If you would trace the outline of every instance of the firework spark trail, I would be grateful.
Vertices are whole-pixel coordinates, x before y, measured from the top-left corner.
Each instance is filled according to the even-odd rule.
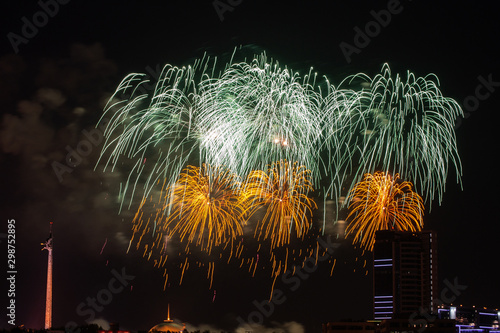
[[[100,252],[100,255],[102,255],[104,249],[107,243],[107,238],[106,238],[104,243]]]
[[[354,233],[354,243],[360,242],[362,247],[366,248],[371,251],[375,241],[375,231],[383,230],[420,231],[424,222],[422,220],[424,209],[422,197],[412,190],[412,183],[405,181],[398,181],[399,175],[397,174],[393,177],[382,172],[377,172],[374,174],[366,174],[361,182],[357,183],[350,194],[351,203],[349,207],[350,211],[347,219],[352,219],[346,230],[346,237]]]

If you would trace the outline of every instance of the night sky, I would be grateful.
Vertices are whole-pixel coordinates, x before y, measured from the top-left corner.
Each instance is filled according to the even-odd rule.
[[[104,103],[125,75],[132,72],[155,73],[167,63],[179,66],[191,64],[206,52],[211,56],[228,57],[236,46],[244,45],[255,52],[267,51],[268,56],[303,74],[311,67],[337,84],[348,75],[364,72],[374,76],[386,61],[394,72],[405,73],[408,69],[421,77],[431,72],[438,75],[442,94],[458,100],[467,116],[457,121],[456,132],[459,153],[462,161],[462,184],[457,184],[454,170],[450,169],[443,202],[426,205],[425,228],[437,230],[439,242],[439,282],[456,279],[467,287],[453,304],[498,308],[500,301],[497,274],[500,226],[497,210],[499,206],[498,147],[500,92],[499,30],[498,11],[490,2],[466,2],[403,1],[325,2],[287,1],[279,4],[261,1],[219,1],[232,9],[219,13],[211,1],[141,2],[96,2],[75,0],[47,7],[50,15],[40,14],[42,1],[5,2],[1,9],[0,99],[2,114],[0,129],[1,167],[1,266],[5,276],[7,220],[16,220],[16,324],[34,328],[43,328],[47,254],[40,245],[48,236],[50,220],[54,222],[54,270],[53,327],[62,327],[71,322],[83,325],[91,316],[82,304],[108,287],[115,274],[125,275],[124,286],[94,317],[103,328],[110,322],[119,322],[122,329],[146,330],[165,319],[169,302],[172,317],[188,324],[188,328],[235,330],[239,325],[238,316],[246,320],[259,303],[268,299],[272,280],[265,273],[251,278],[247,271],[221,264],[216,267],[212,289],[204,273],[189,272],[180,286],[172,281],[164,292],[163,270],[156,269],[136,251],[126,252],[136,206],[119,214],[119,184],[126,179],[126,173],[93,171],[103,145],[93,146],[90,154],[59,180],[52,167],[52,161],[64,161],[68,146],[75,147],[96,124],[102,113]],[[345,319],[371,319],[371,272],[363,268],[364,257],[345,240],[334,253],[337,263],[332,277],[330,264],[323,264],[294,290],[279,280],[275,287],[283,291],[284,299],[263,322],[267,328],[285,328],[294,332],[318,332],[325,321]],[[353,45],[357,27],[364,29],[366,24],[374,20],[373,13],[389,7],[397,8],[387,25],[347,61],[339,45],[343,42]],[[4,282],[1,292],[3,310],[7,305],[7,286]],[[40,25],[35,31],[23,26],[35,19]],[[486,96],[475,106],[468,104],[479,93]],[[11,328],[3,314],[0,320],[3,328]],[[486,81],[490,82],[489,88],[477,88]]]

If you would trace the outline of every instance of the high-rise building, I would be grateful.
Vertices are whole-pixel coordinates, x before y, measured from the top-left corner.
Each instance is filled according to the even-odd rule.
[[[431,231],[413,232],[407,232],[388,230],[377,231],[373,252],[374,262],[373,278],[374,294],[374,319],[380,320],[408,316],[422,308],[430,312],[435,312],[433,300],[437,293],[437,241],[435,232]]]

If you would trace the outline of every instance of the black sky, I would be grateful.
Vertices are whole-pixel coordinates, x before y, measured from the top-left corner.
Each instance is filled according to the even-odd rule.
[[[311,67],[335,83],[357,72],[377,73],[385,61],[396,72],[412,71],[421,77],[431,72],[438,76],[443,94],[462,103],[469,96],[475,96],[482,77],[500,83],[498,10],[489,2],[466,2],[400,1],[400,13],[392,15],[390,23],[347,63],[339,45],[342,41],[353,44],[355,26],[363,29],[373,18],[371,12],[387,8],[389,1],[338,2],[334,1],[290,1],[284,2],[242,1],[220,19],[211,1],[145,2],[94,2],[74,0],[60,6],[56,12],[15,54],[8,33],[22,34],[23,16],[31,21],[41,8],[38,2],[2,3],[0,57],[1,149],[2,233],[6,232],[8,219],[16,219],[18,273],[16,283],[17,323],[36,328],[43,326],[46,256],[39,244],[47,238],[49,221],[54,221],[55,259],[53,325],[60,327],[72,321],[82,324],[88,317],[77,312],[78,305],[108,286],[114,270],[136,277],[96,316],[110,322],[119,322],[124,329],[148,329],[165,318],[167,303],[171,304],[173,317],[197,326],[205,324],[226,329],[236,328],[238,316],[245,318],[255,309],[254,303],[268,299],[270,279],[250,278],[245,271],[218,269],[212,290],[203,275],[188,275],[181,286],[173,284],[164,292],[162,274],[136,253],[125,254],[133,210],[119,214],[116,199],[124,174],[99,173],[92,170],[99,153],[99,146],[60,183],[52,170],[51,161],[64,159],[67,145],[75,147],[82,138],[82,130],[92,128],[102,113],[102,103],[129,72],[144,72],[167,64],[186,65],[206,52],[214,56],[228,55],[238,45],[251,45],[293,69],[304,72]],[[458,279],[467,288],[455,303],[499,308],[500,294],[497,284],[499,219],[497,214],[500,184],[497,169],[500,87],[493,86],[488,96],[458,124],[456,131],[463,172],[461,185],[456,184],[454,171],[450,171],[443,202],[426,211],[425,226],[437,230],[439,239],[439,281]],[[287,299],[266,320],[267,327],[295,321],[309,332],[319,332],[322,322],[344,318],[369,319],[371,315],[371,279],[362,268],[363,257],[355,261],[358,253],[345,242],[336,253],[337,265],[331,278],[329,265],[321,266],[293,292],[278,282]],[[64,99],[58,104],[56,94],[41,87],[60,91]],[[3,308],[7,301],[5,287],[1,291]],[[9,327],[3,314],[0,320],[3,327]],[[2,238],[2,253],[7,252]]]

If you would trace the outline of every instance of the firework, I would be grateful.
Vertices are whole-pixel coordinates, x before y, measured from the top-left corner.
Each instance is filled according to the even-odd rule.
[[[175,269],[170,276],[179,277],[178,281],[181,285],[185,272],[191,267],[206,268],[212,284],[214,265],[213,260],[221,259],[223,254],[229,253],[228,263],[232,256],[239,258],[243,249],[241,241],[245,219],[244,214],[247,208],[239,193],[240,183],[239,178],[223,167],[203,165],[201,167],[189,166],[184,169],[175,184],[169,185],[167,181],[157,182],[156,186],[161,186],[161,191],[151,194],[148,200],[144,199],[137,211],[133,223],[133,234],[129,247],[133,245],[137,250],[141,250],[144,257],[154,262],[154,266],[159,268],[164,267],[168,260],[172,264],[176,264],[179,269]],[[170,275],[165,267],[165,288]],[[199,255],[212,261],[202,263]],[[196,254],[192,255],[192,247],[197,248]],[[237,236],[240,240],[233,244]]]
[[[182,172],[176,184],[166,192],[169,197],[168,201],[172,204],[170,215],[166,219],[165,225],[171,237],[178,235],[181,240],[185,239],[190,243],[194,243],[210,253],[211,246],[218,246],[234,240],[238,236],[243,235],[242,224],[245,220],[244,215],[246,207],[240,195],[238,195],[239,181],[238,177],[221,167],[202,165],[201,169],[190,165]]]
[[[153,83],[149,82],[146,74],[133,73],[124,78],[106,105],[103,117],[110,117],[104,133],[105,141],[101,156],[105,161],[105,168],[111,165],[113,171],[125,163],[129,176],[120,194],[123,203],[129,202],[129,208],[132,203],[138,181],[144,184],[144,199],[148,195],[156,183],[162,179],[168,179],[168,185],[174,184],[183,167],[187,164],[196,149],[196,139],[192,131],[194,115],[198,98],[198,83],[202,81],[204,73],[203,69],[210,60],[208,58],[197,62],[192,66],[179,68],[167,64],[162,71],[157,82]]]
[[[363,196],[359,194],[362,176],[379,170],[410,180],[429,205],[436,199],[441,202],[448,173],[452,169],[460,182],[461,169],[454,132],[454,121],[462,112],[457,102],[442,95],[437,76],[418,77],[409,72],[405,76],[393,75],[387,63],[374,78],[361,73],[346,78],[336,87],[326,78],[319,80],[311,67],[301,75],[262,54],[241,62],[235,62],[235,53],[227,63],[206,57],[186,67],[165,66],[157,82],[149,83],[146,74],[131,74],[123,80],[106,106],[103,119],[109,119],[104,135],[105,142],[101,157],[105,167],[126,174],[126,180],[120,186],[120,202],[131,207],[141,201],[134,222],[134,240],[144,245],[144,254],[149,258],[154,248],[160,249],[159,263],[165,264],[165,238],[174,237],[189,245],[198,245],[205,253],[222,244],[229,254],[223,259],[247,261],[253,273],[267,258],[246,252],[250,247],[242,230],[244,222],[258,222],[254,232],[259,250],[264,241],[270,243],[273,278],[285,270],[288,260],[278,255],[278,249],[288,257],[291,238],[311,237],[311,215],[317,204],[309,195],[315,187],[317,196],[322,196],[325,213],[327,200],[334,199],[337,219],[343,205],[351,207],[349,233],[369,247],[376,227],[409,228],[411,224],[417,230],[417,217],[423,210],[422,203],[410,195],[412,185],[401,186],[394,176],[392,188],[408,193],[394,196],[394,201],[402,204],[388,221],[368,224],[368,211],[360,206]],[[209,272],[212,277],[216,258],[212,254]],[[322,232],[326,231],[327,218],[324,214]],[[415,206],[413,213],[407,211],[412,201]],[[182,266],[182,273],[190,267],[187,261]],[[154,211],[148,212],[151,203]],[[340,199],[350,193],[346,200]]]
[[[148,195],[157,180],[167,178],[170,186],[175,183],[180,172],[187,164],[194,162],[225,166],[240,177],[245,177],[253,170],[263,170],[273,161],[284,160],[297,162],[310,170],[313,185],[326,184],[324,194],[339,197],[343,187],[352,188],[364,173],[385,170],[412,180],[427,200],[433,201],[435,192],[441,202],[448,170],[453,166],[459,179],[461,171],[454,133],[454,121],[462,112],[457,102],[442,95],[436,76],[417,77],[408,71],[405,79],[398,74],[393,76],[387,63],[382,68],[381,73],[372,78],[362,73],[349,77],[336,87],[326,79],[320,84],[316,84],[316,77],[311,68],[304,77],[270,59],[264,53],[247,62],[233,63],[233,59],[217,72],[215,62],[207,57],[187,67],[166,66],[154,88],[148,91],[143,88],[148,83],[143,74],[131,74],[124,79],[105,109],[109,120],[105,134],[106,142],[103,151],[109,153],[106,165],[119,166],[124,158],[129,159],[129,179],[123,187],[122,201],[132,200],[137,184],[144,184],[144,196]]]
[[[311,170],[314,176],[319,177],[319,152],[317,148],[322,137],[322,131],[320,119],[320,96],[308,82],[315,80],[311,73],[303,77],[286,68],[281,68],[277,62],[269,61],[263,54],[249,63],[239,63],[229,66],[217,80],[212,80],[202,85],[202,91],[200,108],[197,113],[198,122],[196,127],[199,137],[201,158],[205,162],[218,165],[223,164],[239,175],[247,175],[253,170],[262,170],[275,161],[284,160],[295,161]]]
[[[322,102],[322,115],[321,122],[323,126],[324,140],[321,147],[321,162],[324,167],[323,173],[326,179],[322,179],[322,183],[327,185],[324,191],[325,197],[330,196],[338,201],[346,195],[347,180],[357,176],[358,170],[358,161],[360,145],[358,141],[359,135],[359,131],[365,126],[363,116],[363,108],[361,94],[353,90],[345,89],[336,89],[332,87]],[[338,217],[339,209],[340,205],[336,205]]]
[[[439,204],[441,202],[449,169],[454,167],[458,182],[461,172],[461,165],[457,150],[454,128],[456,118],[463,112],[455,100],[443,96],[438,86],[439,82],[436,76],[431,74],[424,77],[418,77],[408,71],[405,78],[398,74],[393,77],[388,65],[384,64],[381,72],[372,79],[361,73],[349,78],[346,82],[363,81],[370,86],[359,93],[361,112],[349,131],[359,134],[355,142],[358,160],[355,180],[365,173],[372,173],[378,170],[399,174],[406,179],[411,179],[421,193],[431,202],[436,192]]]
[[[268,61],[265,54],[261,54],[248,63],[228,63],[219,73],[215,75],[215,62],[206,57],[192,66],[180,68],[166,65],[153,89],[146,89],[149,83],[145,74],[131,74],[122,81],[105,109],[105,117],[110,119],[104,134],[106,140],[101,156],[105,161],[105,168],[111,166],[113,170],[124,163],[129,170],[129,178],[122,188],[121,201],[131,204],[139,183],[144,184],[143,197],[147,196],[159,179],[168,179],[168,184],[173,185],[181,171],[186,165],[195,162],[213,165],[224,165],[235,174],[244,177],[252,170],[261,170],[274,161],[284,159],[296,161],[308,168],[316,181],[319,181],[321,161],[319,147],[323,138],[320,105],[322,101],[318,87],[314,87],[315,77],[311,71],[303,77],[272,60]]]
[[[313,190],[310,180],[310,171],[303,166],[299,166],[296,162],[292,164],[287,161],[280,161],[269,166],[266,172],[259,170],[253,171],[249,174],[244,191],[244,196],[253,203],[252,212],[261,205],[266,206],[266,212],[255,231],[256,239],[271,239],[271,249],[289,243],[292,232],[299,238],[304,236],[310,228],[312,211],[316,206],[314,200],[308,197],[308,193]]]
[[[274,281],[293,263],[299,265],[307,258],[314,255],[317,261],[319,250],[312,247],[316,240],[317,234],[310,231],[312,210],[316,208],[314,200],[307,197],[308,192],[313,192],[309,177],[310,171],[301,166],[283,161],[272,164],[265,171],[253,170],[244,184],[225,168],[202,165],[202,167],[189,166],[183,170],[177,182],[171,186],[166,186],[164,181],[160,194],[151,195],[149,202],[143,201],[136,214],[133,228],[134,234],[131,241],[147,260],[154,259],[154,267],[164,267],[168,259],[171,265],[175,263],[178,268],[169,275],[165,267],[165,286],[170,276],[179,274],[179,285],[190,266],[205,269],[211,286],[213,282],[215,260],[248,267],[248,271],[254,276],[258,268],[264,269],[267,265],[258,262],[263,258],[271,262],[271,277]],[[271,243],[270,252],[260,252],[261,246],[266,247],[267,242]],[[259,222],[260,207],[264,207],[266,214]],[[193,245],[202,251],[193,252]],[[184,248],[176,253],[179,246]],[[155,202],[154,197],[161,198]],[[246,232],[242,231],[246,224]]]
[[[398,173],[393,177],[383,172],[377,172],[373,174],[366,174],[361,182],[357,183],[350,193],[350,199],[351,203],[349,207],[350,211],[348,217],[351,221],[346,230],[346,237],[354,233],[354,243],[360,242],[362,247],[364,247],[371,251],[375,241],[375,231],[383,230],[420,231],[423,223],[422,220],[424,208],[423,201],[420,195],[412,190],[412,183],[405,181],[400,181]]]

